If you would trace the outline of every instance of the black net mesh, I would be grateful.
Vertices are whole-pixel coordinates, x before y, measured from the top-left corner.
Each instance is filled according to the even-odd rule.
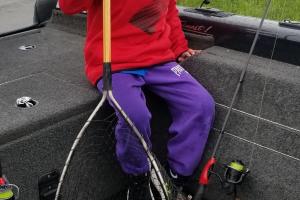
[[[117,118],[112,109],[106,103],[100,110],[87,129],[74,154],[68,170],[66,174],[60,195],[61,200],[80,200],[84,199],[89,200],[123,200],[127,199],[127,189],[130,183],[130,179],[127,175],[123,173],[115,154],[115,138],[114,133],[117,122]],[[152,168],[151,173],[151,187],[155,199],[176,200],[174,199],[182,200],[186,199],[182,195],[178,195],[180,191],[174,185],[165,170],[156,157],[155,156],[155,161],[157,164],[164,183],[167,190],[167,194],[163,191],[161,183],[158,179],[158,175]],[[137,139],[130,129],[121,131],[127,135],[124,139],[132,149],[142,149],[140,143],[134,143]],[[137,158],[131,157],[132,161]]]
[[[173,182],[169,176],[165,168],[165,167],[162,166],[160,161],[154,156],[155,161],[157,164],[159,169],[159,173],[160,173],[163,179],[165,188],[166,188],[167,194],[164,192],[162,188],[163,186],[158,179],[158,175],[154,169],[152,167],[151,172],[151,185],[153,189],[153,192],[155,200],[188,200],[188,196],[187,198],[181,191],[181,188],[177,187]]]
[[[90,199],[90,200],[97,199],[125,199],[122,196],[127,186],[127,179],[121,170],[115,155],[115,148],[114,131],[117,120],[116,116],[108,105],[105,105],[98,113],[87,129],[74,154],[65,178],[62,188],[61,195],[61,199],[65,200]]]

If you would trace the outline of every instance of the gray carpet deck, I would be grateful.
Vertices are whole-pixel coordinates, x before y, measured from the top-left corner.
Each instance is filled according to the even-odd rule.
[[[0,104],[3,108],[1,118],[1,144],[5,143],[29,133],[34,130],[77,114],[91,107],[98,99],[99,95],[85,79],[83,68],[82,44],[84,39],[80,36],[64,32],[51,28],[45,28],[39,33],[29,34],[22,37],[4,39],[0,40],[0,46],[2,47],[0,51],[1,58],[0,63]],[[15,107],[16,99],[23,96],[30,96],[40,103],[32,109],[24,109]],[[35,49],[27,51],[18,50],[21,45],[36,45]]]
[[[37,178],[55,167],[60,169],[73,138],[99,99],[99,94],[86,80],[83,69],[83,52],[84,34],[82,30],[85,26],[83,14],[76,17],[65,17],[56,12],[52,23],[36,33],[0,39],[0,111],[0,156],[3,160],[4,169],[13,182],[20,185],[23,193],[22,200],[37,199]],[[243,159],[252,170],[244,185],[240,188],[242,199],[252,200],[257,199],[269,200],[296,199],[300,196],[299,192],[300,184],[299,174],[300,162],[300,67],[254,56],[228,126],[219,154],[222,162],[228,162],[232,159]],[[242,53],[218,47],[209,48],[204,54],[188,59],[183,65],[192,75],[210,91],[217,103],[216,121],[208,143],[204,159],[209,156],[227,109],[247,55]],[[171,121],[164,103],[156,97],[150,94],[148,103],[153,114],[153,131],[154,149],[159,155],[161,147],[160,142],[161,134],[167,132],[168,125]],[[30,109],[22,109],[15,106],[16,99],[22,96],[30,96],[39,102],[37,106]],[[213,183],[209,193],[210,199],[230,199],[219,192],[219,185]],[[36,45],[35,49],[28,51],[22,51],[17,48],[23,45]]]

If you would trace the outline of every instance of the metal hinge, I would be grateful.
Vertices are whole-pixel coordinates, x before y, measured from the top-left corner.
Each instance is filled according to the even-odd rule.
[[[53,170],[53,171],[39,178],[38,186],[39,190],[39,199],[42,200],[54,200],[58,185],[59,181],[60,173],[57,171],[59,170]]]

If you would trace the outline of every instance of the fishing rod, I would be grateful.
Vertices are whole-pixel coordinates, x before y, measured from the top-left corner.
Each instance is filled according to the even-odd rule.
[[[150,167],[151,175],[153,171],[156,178],[161,189],[160,191],[165,200],[173,200],[170,193],[169,188],[170,185],[166,183],[166,180],[164,180],[164,177],[161,172],[162,168],[150,150],[142,135],[132,121],[121,107],[114,97],[112,90],[111,60],[111,0],[103,0],[103,79],[102,77],[103,83],[102,98],[78,134],[72,146],[67,158],[60,178],[55,197],[55,200],[58,200],[61,196],[60,192],[68,169],[73,156],[75,150],[88,127],[97,113],[103,105],[106,100],[109,100],[117,111],[119,112],[141,144],[148,158]]]
[[[210,158],[206,163],[202,171],[201,172],[199,179],[199,185],[196,193],[194,197],[193,196],[193,200],[202,200],[206,188],[209,182],[209,178],[214,166],[217,162],[216,154],[219,149],[220,145],[221,142],[225,133],[225,130],[227,126],[229,118],[232,112],[233,107],[238,95],[240,88],[244,81],[246,72],[248,68],[251,59],[255,48],[265,20],[271,5],[272,0],[267,0],[266,5],[258,28],[257,28],[255,36],[249,52],[247,60],[244,66],[240,76],[239,81],[237,85],[228,110],[224,121],[222,125],[221,131],[219,135],[216,143],[214,147],[213,152]],[[240,163],[236,161],[237,162],[234,162],[230,163],[227,169],[234,170],[238,172],[240,172],[240,174],[245,174],[250,171],[249,170],[237,166],[242,166],[242,163]]]

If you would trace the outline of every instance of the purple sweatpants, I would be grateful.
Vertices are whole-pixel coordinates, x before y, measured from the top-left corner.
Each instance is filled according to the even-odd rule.
[[[169,129],[170,139],[168,142],[168,159],[169,165],[173,171],[183,176],[187,176],[191,175],[199,163],[202,155],[214,117],[215,105],[213,99],[203,86],[200,85],[191,75],[175,62],[170,62],[149,68],[145,76],[140,76],[131,74],[117,73],[113,73],[112,78],[113,94],[121,106],[143,135],[146,142],[151,146],[150,136],[151,134],[150,124],[151,114],[146,106],[145,97],[141,88],[145,84],[149,90],[161,97],[167,102],[169,110],[172,116],[172,123]],[[116,149],[116,153],[119,161],[124,172],[136,175],[144,173],[149,170],[147,158],[145,153],[136,137],[131,132],[127,125],[121,116],[117,112],[118,122],[115,133],[117,142]],[[102,91],[102,81],[99,81],[97,86],[100,92]]]

